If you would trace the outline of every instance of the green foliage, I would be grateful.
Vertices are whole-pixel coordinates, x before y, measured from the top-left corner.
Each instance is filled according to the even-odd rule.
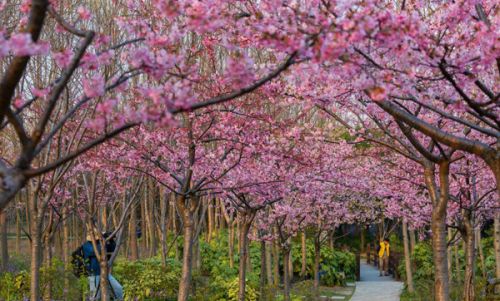
[[[238,299],[239,287],[239,278],[236,278],[227,284],[227,300],[230,301],[237,301]],[[257,291],[252,286],[248,285],[248,281],[247,280],[247,285],[245,291],[245,300],[248,301],[256,301],[258,296]],[[218,300],[221,301],[226,299],[221,299],[223,300]]]
[[[181,267],[180,263],[172,259],[168,259],[166,266],[163,266],[161,259],[156,257],[148,259],[133,262],[124,260],[118,262],[113,269],[113,274],[123,286],[126,300],[165,300],[165,298],[173,297],[177,294],[178,285],[181,273]]]
[[[234,268],[230,267],[229,263],[227,233],[221,231],[217,237],[208,243],[204,240],[200,238],[201,269],[201,277],[208,278],[204,286],[198,287],[196,300],[223,301],[236,300],[238,291],[238,271],[239,257],[237,251],[237,247],[235,244],[234,257]],[[247,270],[246,285],[246,296],[247,300],[254,300],[252,296],[257,296],[257,288],[259,284],[260,260],[260,243],[252,242],[249,247],[249,257],[251,261],[251,270]]]
[[[328,286],[339,285],[345,285],[346,280],[355,278],[355,256],[353,253],[340,251],[330,248],[326,246],[322,246],[320,252],[321,257],[320,262],[321,283]],[[312,241],[308,240],[306,242],[306,278],[314,278],[314,245]],[[293,244],[292,257],[295,274],[299,274],[302,266],[302,248],[301,244]]]
[[[413,273],[415,293],[411,294],[405,289],[401,296],[401,300],[406,301],[425,301],[434,299],[433,291],[434,283],[434,266],[431,246],[429,242],[421,242],[416,244],[412,258]],[[460,300],[462,295],[464,271],[465,267],[464,259],[465,255],[463,250],[460,248],[458,255],[459,268],[457,272],[455,261],[455,252],[453,252],[453,267],[450,276],[450,300]],[[494,275],[495,264],[493,251],[492,238],[488,237],[481,241],[485,255],[486,275]],[[481,265],[479,261],[479,256],[477,256],[475,285],[476,291],[476,300],[484,300],[484,292],[486,280],[482,278],[482,274]],[[406,277],[404,261],[402,261],[398,268],[403,278]]]
[[[70,270],[66,270],[62,261],[54,257],[50,266],[42,266],[40,269],[40,288],[41,294],[45,294],[49,288],[50,289],[52,300],[78,300],[88,285],[87,279],[80,280],[75,277]],[[22,264],[18,266],[24,269],[8,273],[0,274],[0,300],[22,300],[29,296],[30,286],[30,275],[29,270],[25,269],[26,265]],[[68,285],[66,292],[65,285]]]
[[[6,273],[0,274],[0,300],[10,301],[17,300],[21,300],[29,294],[29,280],[27,283],[26,280],[30,278],[26,271],[22,271],[17,274],[10,273]]]

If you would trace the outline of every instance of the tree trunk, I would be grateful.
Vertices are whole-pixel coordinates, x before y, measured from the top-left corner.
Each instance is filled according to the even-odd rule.
[[[452,277],[453,259],[453,245],[449,245],[448,248],[448,272],[450,276],[449,279],[451,285]],[[450,228],[448,228],[448,241],[451,242],[453,236],[452,229]]]
[[[44,242],[44,246],[45,252],[44,256],[45,260],[44,259],[44,264],[47,269],[50,269],[52,261],[52,249],[51,244],[50,233],[45,234]],[[52,298],[52,281],[53,279],[49,277],[46,281],[44,288],[44,294],[43,299],[46,301],[50,301]]]
[[[108,280],[109,270],[107,262],[105,248],[103,253],[103,248],[101,248],[101,254],[104,258],[105,259],[100,262],[100,284],[99,282],[100,289],[101,301],[110,301],[111,296],[110,295],[109,281]]]
[[[62,211],[63,225],[62,223],[63,231],[63,240],[62,244],[63,244],[62,252],[65,269],[67,271],[71,270],[69,253],[70,251],[70,233],[68,215],[68,210],[67,206],[64,206]],[[70,282],[69,281],[69,277],[65,277],[64,282],[64,290],[63,295],[65,300],[68,300],[68,294]]]
[[[487,279],[487,273],[485,265],[485,259],[483,250],[481,242],[481,230],[479,226],[475,228],[475,238],[477,249],[479,254],[480,262],[481,266],[482,276],[484,279]]]
[[[21,233],[21,215],[20,210],[22,209],[16,208],[16,235],[15,250],[16,254],[20,255],[20,251]]]
[[[192,261],[193,257],[193,219],[190,210],[186,208],[183,213],[184,231],[183,257],[182,266],[182,272],[180,281],[179,286],[178,297],[177,301],[187,301],[189,295],[191,284]]]
[[[447,205],[449,197],[449,162],[446,161],[439,164],[439,190],[437,186],[435,179],[434,164],[427,164],[424,169],[424,178],[433,204],[433,208],[431,220],[432,242],[433,257],[435,273],[434,286],[435,301],[449,301],[449,277],[447,263],[447,236],[446,225]]]
[[[319,274],[320,270],[321,248],[319,233],[318,233],[314,240],[314,252],[315,250],[314,257],[314,286],[315,290],[319,290],[320,278]]]
[[[7,270],[8,263],[9,259],[8,248],[7,225],[7,217],[6,210],[1,210],[0,208],[0,265],[0,271],[4,271]]]
[[[303,231],[301,237],[301,253],[302,257],[301,258],[301,272],[300,274],[302,279],[306,279],[307,259],[306,239],[306,236],[305,231]]]
[[[292,282],[293,280],[293,275],[294,277],[293,271],[294,271],[293,267],[293,263],[292,250],[293,250],[291,246],[292,242],[292,240],[290,240],[290,245],[289,258],[287,262],[288,262],[289,274],[289,281]]]
[[[410,251],[408,235],[408,231],[407,222],[403,220],[403,227],[402,229],[403,233],[404,255],[405,259],[405,263],[406,277],[408,290],[409,294],[414,292],[413,277],[411,264]]]
[[[31,252],[30,279],[30,300],[36,301],[40,300],[40,277],[41,255],[42,241],[41,233],[42,225],[41,221],[43,216],[43,208],[38,208],[38,197],[31,195],[28,199],[29,204],[28,204],[30,215],[30,220]]]
[[[465,268],[463,288],[463,301],[474,301],[475,299],[474,279],[475,261],[475,235],[473,225],[470,219],[469,213],[464,216],[464,228],[462,232],[463,237],[465,244]]]
[[[260,300],[265,300],[264,296],[266,284],[267,277],[266,276],[266,261],[267,263],[266,256],[266,242],[262,239],[260,243],[261,245],[261,249],[260,276],[260,286],[259,290]]]
[[[130,216],[129,226],[130,248],[130,259],[134,261],[138,260],[139,258],[139,254],[137,238],[137,211],[135,206],[133,205],[131,209]]]
[[[266,245],[265,252],[266,252],[265,256],[266,260],[265,264],[266,270],[267,283],[268,285],[272,285],[273,284],[272,269],[272,254],[271,256],[272,249],[271,251],[272,246],[272,242],[270,241],[266,241],[265,244]]]
[[[495,253],[496,269],[496,278],[500,280],[500,212],[497,211],[497,212],[494,219],[494,249]]]
[[[234,244],[235,238],[234,221],[230,221],[228,227],[229,227],[228,232],[228,250],[229,264],[230,268],[233,268],[234,266]]]
[[[290,293],[291,289],[290,276],[290,265],[289,267],[290,253],[291,249],[290,246],[284,246],[282,252],[283,250],[283,272],[284,278],[283,276],[284,290],[283,292],[284,296],[284,301],[290,301]]]
[[[167,216],[168,196],[162,191],[161,190],[160,203],[160,235],[161,251],[162,263],[163,267],[166,267],[166,261],[168,256],[167,251]]]
[[[413,255],[416,243],[416,237],[415,230],[411,230],[409,231],[410,239],[410,254]]]
[[[214,222],[215,216],[215,207],[214,202],[212,198],[208,198],[207,200],[208,204],[208,212],[207,216],[208,222],[208,227],[207,232],[206,241],[209,242],[211,241],[213,234],[214,226],[215,220]]]
[[[248,214],[249,213],[245,213],[240,216],[240,222],[239,245],[240,254],[239,263],[239,284],[238,301],[245,301],[246,287],[246,272],[248,257],[248,235],[249,231],[253,218],[252,213]]]

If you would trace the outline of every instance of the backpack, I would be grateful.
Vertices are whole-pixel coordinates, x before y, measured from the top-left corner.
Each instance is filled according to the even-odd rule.
[[[84,257],[83,249],[82,245],[76,249],[76,250],[72,252],[71,257],[71,263],[74,275],[79,278],[83,276],[89,276],[89,275]]]
[[[377,255],[379,253],[381,248],[380,244],[377,244],[376,249]]]

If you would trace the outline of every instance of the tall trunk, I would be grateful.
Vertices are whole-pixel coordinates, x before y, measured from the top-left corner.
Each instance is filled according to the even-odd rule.
[[[481,242],[481,230],[479,226],[475,228],[475,239],[476,245],[479,255],[481,268],[482,274],[483,279],[487,279],[487,273],[485,265],[485,259],[483,250]]]
[[[214,225],[215,209],[214,202],[212,198],[208,198],[207,200],[208,204],[208,210],[207,208],[208,213],[207,215],[208,223],[207,236],[206,238],[207,242],[210,242],[213,235]]]
[[[239,284],[238,301],[245,301],[246,287],[246,273],[248,258],[248,235],[252,220],[252,217],[247,214],[242,214],[240,220],[239,245],[240,254],[239,263]]]
[[[174,238],[176,236],[178,231],[177,226],[177,212],[175,202],[175,194],[172,198],[171,206],[171,210],[172,229],[172,233],[174,234]],[[177,242],[177,239],[174,239],[173,246],[175,253],[175,259],[178,260],[179,258],[179,250]]]
[[[41,223],[39,222],[40,216],[38,216],[37,200],[35,197],[31,197],[29,203],[30,201],[30,210],[32,213],[30,220],[31,249],[30,281],[30,300],[36,301],[40,300],[40,277],[41,255]]]
[[[148,229],[150,244],[150,255],[151,257],[156,255],[158,246],[157,241],[155,227],[154,214],[155,210],[154,205],[153,189],[151,189],[149,195],[149,199],[144,200],[147,204],[147,208],[146,212]]]
[[[70,233],[68,215],[68,207],[64,205],[62,212],[63,224],[62,222],[63,234],[62,245],[63,243],[62,253],[65,270],[68,271],[70,270],[70,258],[69,254],[70,246]],[[64,291],[63,295],[65,300],[68,300],[69,282],[69,277],[64,277]]]
[[[145,185],[144,191],[145,195],[142,197],[144,198],[140,203],[140,219],[138,215],[139,221],[141,234],[140,245],[141,250],[140,251],[143,256],[148,253],[146,253],[148,249],[148,239],[149,235],[147,226],[146,215],[146,207],[145,209],[147,198],[146,194],[147,192],[147,185]]]
[[[496,278],[500,280],[500,213],[498,210],[497,212],[494,219],[494,249],[495,253],[496,271]]]
[[[228,232],[228,250],[229,264],[230,268],[233,268],[234,266],[234,246],[235,236],[234,221],[230,221],[228,227],[229,227]]]
[[[470,213],[464,215],[464,228],[462,232],[463,237],[465,244],[465,268],[463,288],[463,301],[474,301],[475,299],[474,279],[475,261],[475,235],[472,221],[471,220]]]
[[[415,230],[411,230],[409,231],[410,241],[410,251],[411,255],[413,255],[416,243],[416,237]]]
[[[50,233],[47,233],[44,238],[44,250],[45,248],[44,255],[44,264],[46,268],[50,269],[52,262],[52,249],[51,244]],[[48,277],[45,284],[44,289],[44,294],[43,299],[46,301],[50,301],[52,298],[52,278]]]
[[[290,259],[290,253],[291,249],[290,246],[286,246],[282,248],[283,254],[283,272],[284,278],[283,276],[284,290],[283,292],[284,296],[284,301],[290,301],[290,293],[291,289],[290,276],[290,265],[288,264]]]
[[[277,287],[278,287],[280,282],[279,265],[279,249],[277,240],[273,240],[273,274],[274,286]]]
[[[271,256],[272,249],[271,251],[272,246],[272,242],[268,241],[265,242],[266,246],[265,251],[266,252],[265,257],[266,261],[265,264],[266,270],[267,284],[269,285],[273,284],[272,269],[272,254]]]
[[[177,301],[187,301],[189,295],[191,284],[192,263],[193,255],[193,218],[191,213],[189,209],[185,208],[182,213],[183,214],[184,230],[183,258],[182,263],[182,272],[180,281],[179,286],[178,297]]]
[[[21,232],[21,215],[20,210],[22,209],[16,208],[16,233],[15,250],[16,254],[20,255],[20,250]]]
[[[315,290],[319,290],[320,279],[319,274],[320,270],[321,248],[320,238],[318,233],[314,240],[314,252],[315,250],[314,257],[314,286]]]
[[[261,240],[260,244],[261,246],[261,250],[260,257],[261,255],[260,270],[260,286],[259,290],[260,300],[265,300],[264,295],[266,284],[267,277],[266,268],[266,264],[267,260],[266,256],[267,252],[266,253],[267,246],[265,241]]]
[[[135,261],[139,259],[139,254],[137,238],[137,211],[135,207],[136,206],[132,206],[130,216],[129,226],[130,248],[130,259]]]
[[[410,251],[408,235],[408,231],[407,222],[403,220],[403,225],[402,229],[403,233],[403,239],[404,251],[405,263],[406,277],[408,290],[411,294],[412,293],[414,292],[413,277],[411,264]]]
[[[439,191],[435,190],[436,185],[432,185],[430,192],[434,196],[433,209],[431,221],[433,255],[435,270],[435,301],[449,301],[449,278],[447,264],[447,237],[446,224],[447,206],[449,195],[449,162],[444,162],[439,164]],[[425,172],[426,181],[430,181],[434,182],[433,175],[433,170],[426,169]]]
[[[0,208],[0,265],[0,271],[2,270],[6,270],[8,265],[9,257],[8,250],[7,229],[7,218],[6,210],[1,210]]]
[[[450,284],[451,284],[453,273],[452,275],[453,261],[453,246],[450,244],[448,247],[448,272],[450,276],[449,278]],[[450,228],[448,228],[448,240],[450,243],[453,237],[452,229]]]
[[[307,260],[306,238],[306,234],[304,230],[301,235],[301,272],[300,274],[302,279],[305,279],[306,275],[307,264],[306,260]]]
[[[108,280],[109,270],[107,262],[105,249],[103,253],[103,248],[101,248],[101,253],[103,257],[103,259],[100,263],[100,284],[99,282],[100,289],[101,301],[110,301],[111,296],[110,293],[109,281]]]
[[[162,191],[161,190],[160,203],[160,236],[162,264],[165,268],[168,254],[167,253],[167,216],[168,196]]]
[[[293,265],[292,248],[291,246],[292,242],[290,239],[290,247],[288,263],[289,275],[289,280],[290,282],[293,281],[293,275],[294,277],[293,270],[294,272]]]

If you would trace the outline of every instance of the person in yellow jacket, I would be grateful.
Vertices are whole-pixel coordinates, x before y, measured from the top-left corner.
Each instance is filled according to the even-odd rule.
[[[379,276],[388,276],[389,254],[390,256],[390,245],[388,239],[385,239],[380,241],[380,247],[378,255],[379,255],[379,272],[380,272]]]

